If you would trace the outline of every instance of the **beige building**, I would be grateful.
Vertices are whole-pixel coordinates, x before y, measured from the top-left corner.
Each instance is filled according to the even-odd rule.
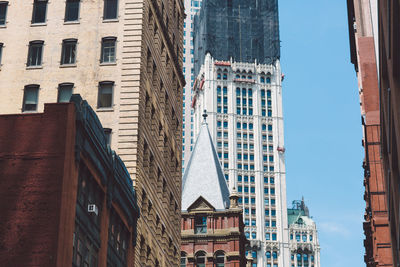
[[[184,9],[182,0],[96,0],[86,1],[72,0],[60,1],[33,0],[29,1],[0,1],[0,88],[1,98],[0,113],[43,112],[44,103],[68,101],[71,93],[79,93],[94,107],[106,131],[111,147],[120,155],[132,176],[138,195],[138,202],[141,208],[141,217],[138,222],[138,231],[136,257],[139,266],[177,266],[180,255],[181,154],[182,104],[182,89],[185,83],[181,68]]]

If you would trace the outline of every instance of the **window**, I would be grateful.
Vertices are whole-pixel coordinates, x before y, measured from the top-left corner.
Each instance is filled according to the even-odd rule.
[[[42,57],[43,41],[31,41],[29,44],[27,66],[41,66],[42,62]]]
[[[185,252],[181,252],[181,256],[180,267],[186,267],[187,260],[186,255],[186,253]]]
[[[98,102],[98,108],[108,108],[112,107],[113,97],[113,92],[114,82],[108,81],[106,82],[101,82],[99,83]]]
[[[108,146],[112,145],[111,144],[111,137],[112,129],[108,128],[104,128],[104,132],[106,140],[107,147]]]
[[[256,239],[256,232],[253,232],[251,233],[252,239]]]
[[[63,40],[62,49],[61,65],[70,64],[75,64],[76,62],[76,50],[77,40],[75,39],[65,39],[67,40]]]
[[[26,85],[24,89],[24,94],[22,111],[24,112],[35,111],[37,110],[38,98],[39,89],[39,85]]]
[[[206,256],[205,252],[201,252],[203,251],[199,252],[198,252],[195,259],[196,267],[205,267]]]
[[[65,16],[64,20],[65,22],[72,21],[78,21],[79,19],[79,10],[80,0],[67,0],[66,3]]]
[[[46,0],[34,0],[33,10],[32,19],[32,24],[43,23],[47,22],[46,21],[47,3],[49,2]]]
[[[72,94],[74,84],[72,83],[63,83],[58,85],[58,94],[57,101],[58,103],[62,103],[69,102]]]
[[[276,233],[272,233],[272,240],[275,241],[277,240],[277,234]]]
[[[3,44],[4,43],[0,43],[0,65],[1,67],[2,58]]]
[[[203,216],[200,216],[195,218],[195,226],[194,233],[196,234],[200,234],[207,233],[207,217]]]
[[[104,0],[104,7],[103,20],[116,19],[117,19],[118,9],[118,0]]]
[[[130,234],[127,228],[117,213],[111,208],[109,225],[108,254],[108,265],[113,266],[127,266],[127,251],[129,244],[129,240]],[[95,264],[93,261],[93,267]]]
[[[216,255],[215,259],[216,265],[214,266],[219,267],[223,267],[225,266],[224,262],[225,264],[225,257],[224,253],[220,251],[221,252],[217,252]]]
[[[6,23],[6,18],[8,2],[0,2],[0,25],[5,25]]]
[[[116,55],[115,57],[116,51],[116,38],[114,37],[106,37],[102,39],[101,56],[101,63],[112,63],[116,61]]]

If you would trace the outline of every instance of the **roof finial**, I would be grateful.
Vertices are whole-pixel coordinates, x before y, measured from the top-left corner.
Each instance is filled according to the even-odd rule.
[[[204,115],[202,115],[204,119],[204,123],[206,123],[206,120],[208,116],[207,113],[206,109],[204,109],[203,114]]]

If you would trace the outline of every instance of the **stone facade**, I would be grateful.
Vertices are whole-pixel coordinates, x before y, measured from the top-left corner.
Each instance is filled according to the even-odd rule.
[[[216,150],[230,190],[236,188],[239,195],[239,204],[243,209],[243,217],[245,224],[245,234],[250,241],[254,256],[254,263],[258,266],[266,266],[267,261],[266,252],[277,246],[279,251],[278,266],[286,266],[290,256],[287,245],[288,241],[287,218],[285,160],[282,97],[282,75],[279,60],[270,65],[264,64],[214,60],[208,53],[194,85],[194,97],[193,101],[194,115],[194,130],[197,137],[201,128],[203,111],[207,110],[210,133],[216,146]]]
[[[0,209],[2,216],[0,224],[0,261],[5,266],[133,266],[135,258],[136,228],[139,212],[129,173],[120,159],[107,145],[103,129],[92,109],[77,95],[73,103],[57,104],[45,104],[44,113],[5,115],[0,115],[0,145],[2,149],[0,153],[1,201]]]
[[[182,0],[96,0],[92,1],[79,1],[79,17],[73,21],[65,21],[66,1],[45,1],[47,8],[44,22],[38,23],[31,19],[36,6],[34,1],[20,3],[8,2],[5,25],[0,25],[0,46],[2,50],[0,77],[0,92],[4,96],[0,102],[0,113],[10,113],[27,112],[24,106],[29,105],[29,111],[42,111],[44,103],[57,101],[60,85],[68,83],[73,85],[73,93],[80,93],[95,110],[104,127],[110,129],[111,146],[121,157],[130,173],[137,191],[139,205],[144,207],[143,214],[138,223],[139,230],[136,257],[139,266],[177,266],[179,259],[180,236],[179,220],[181,185],[182,89],[185,83],[182,71],[182,48],[184,9]],[[40,41],[42,45],[40,64],[30,65],[28,52],[33,41]],[[38,96],[35,100],[27,97],[28,85],[38,86]],[[69,54],[62,49],[64,42],[72,40],[75,44],[75,50]],[[105,49],[105,40],[115,40],[114,52]],[[99,93],[104,82],[108,85],[104,100]],[[105,12],[105,4],[113,6],[117,3],[117,12],[113,15],[113,8]],[[105,52],[114,55],[106,60],[102,60]],[[71,60],[65,64],[66,55]]]
[[[365,237],[364,245],[365,249],[364,261],[368,267],[377,266],[392,266],[392,258],[388,212],[387,191],[384,175],[384,171],[381,159],[381,122],[380,118],[379,89],[378,82],[376,50],[378,49],[376,41],[377,33],[377,7],[375,1],[355,0],[348,0],[349,27],[351,54],[351,60],[356,70],[358,79],[363,132],[364,130],[363,143],[365,152],[365,156],[363,164],[364,172],[364,184],[365,188],[364,199],[366,202],[366,206],[363,225]]]

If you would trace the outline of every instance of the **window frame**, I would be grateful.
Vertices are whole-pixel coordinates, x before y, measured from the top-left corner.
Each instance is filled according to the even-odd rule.
[[[77,50],[78,40],[74,38],[69,38],[71,39],[64,39],[62,42],[62,47],[61,56],[60,65],[65,66],[71,66],[76,65],[77,59]],[[65,56],[66,50],[66,45],[68,45],[69,44],[74,44],[74,55],[73,62],[70,62],[66,63],[66,54]],[[71,59],[71,56],[68,57]],[[71,51],[70,54],[72,54]]]
[[[68,23],[75,22],[79,22],[80,20],[80,9],[81,1],[79,0],[66,0],[65,3],[65,7],[64,22]],[[68,7],[71,2],[78,2],[78,6],[77,17],[75,20],[69,20],[67,19],[69,14],[69,10]]]
[[[7,23],[7,14],[9,2],[7,1],[0,1],[0,6],[4,5],[5,9],[4,7],[4,23],[1,23],[1,20],[0,23],[0,27],[5,27]]]
[[[22,107],[22,112],[26,113],[33,112],[37,112],[38,108],[39,96],[40,85],[36,84],[29,84],[24,86],[24,91]],[[36,104],[35,109],[27,109],[26,107],[27,93],[28,89],[35,89],[36,91]]]
[[[64,101],[60,102],[60,92],[63,86],[64,87],[71,86],[71,95],[72,97],[74,87],[74,83],[66,82],[62,83],[60,83],[57,88],[57,103],[67,103],[70,101],[68,100],[69,101]]]
[[[207,216],[203,216],[199,215],[201,216],[196,216],[194,222],[194,234],[206,234],[207,232]],[[199,222],[201,219],[201,225]]]
[[[4,43],[1,43],[0,41],[0,68],[2,65],[2,61],[3,53]]]
[[[117,0],[104,0],[103,9],[103,21],[109,21],[118,20],[119,14],[119,1]],[[115,11],[115,17],[106,17],[107,11],[107,7],[106,9],[107,3],[110,1],[114,1],[116,2]]]
[[[100,64],[112,64],[116,63],[117,59],[116,58],[117,41],[117,37],[113,37],[109,36],[110,37],[103,37],[101,43]],[[113,48],[114,50],[114,57],[113,61],[105,61],[104,58],[104,51],[105,47],[103,46],[108,42],[113,42],[114,46]]]
[[[29,67],[41,67],[43,63],[43,51],[44,41],[40,40],[35,40],[29,42],[28,54],[26,66]],[[40,55],[36,55],[36,63],[39,62],[39,64],[34,64],[32,61],[34,55],[33,54],[34,51],[32,50],[35,48],[39,48],[41,49],[36,51],[36,54],[38,54],[38,51],[40,51]]]
[[[47,12],[48,0],[34,0],[33,3],[32,16],[31,20],[31,24],[46,24],[47,20]],[[39,3],[41,2],[45,3],[44,18],[44,20],[42,21],[36,21],[36,17],[37,7],[38,9],[37,3]]]
[[[98,85],[98,95],[97,108],[100,109],[111,109],[113,108],[114,94],[114,89],[115,85],[114,81],[100,81]],[[111,96],[110,105],[108,106],[102,106],[100,102],[100,93],[101,89],[105,89],[101,87],[104,85],[111,85]]]

